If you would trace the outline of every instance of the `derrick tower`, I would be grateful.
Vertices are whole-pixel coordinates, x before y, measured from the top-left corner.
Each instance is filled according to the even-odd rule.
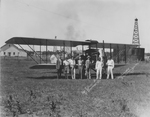
[[[133,37],[132,44],[134,45],[138,45],[136,46],[140,47],[140,43],[139,34],[138,23],[138,19],[136,17],[134,25]]]

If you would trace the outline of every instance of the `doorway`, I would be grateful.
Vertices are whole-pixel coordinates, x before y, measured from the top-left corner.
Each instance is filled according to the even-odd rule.
[[[8,56],[11,56],[11,52],[8,52]]]

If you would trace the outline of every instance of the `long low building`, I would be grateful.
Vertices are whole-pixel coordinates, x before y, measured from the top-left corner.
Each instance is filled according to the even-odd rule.
[[[13,44],[5,44],[5,45],[1,47],[0,52],[0,56],[12,56],[13,57],[18,56],[23,57],[27,57],[27,53],[23,50],[19,48]]]

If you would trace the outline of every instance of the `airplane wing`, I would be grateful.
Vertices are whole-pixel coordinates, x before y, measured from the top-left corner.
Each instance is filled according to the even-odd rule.
[[[106,48],[110,48],[111,45],[111,48],[116,48],[117,46],[122,47],[124,47],[125,44],[127,47],[136,47],[139,45],[128,44],[112,43],[101,43],[94,42],[92,45],[92,41],[87,40],[85,41],[68,40],[56,39],[50,39],[38,38],[22,37],[14,37],[10,39],[5,42],[5,43],[9,44],[13,44],[28,45],[40,45],[55,46],[67,46],[72,47],[70,46],[74,47],[80,45],[87,45],[91,44],[91,47],[95,47],[95,44],[97,43],[97,47],[99,48],[103,48],[103,46]]]
[[[97,43],[97,47],[99,48],[103,48],[104,45],[104,48],[111,48],[109,47],[113,48],[117,48],[117,45],[120,49],[125,47],[126,46],[128,48],[134,48],[140,45],[127,44],[113,43],[103,43],[105,44],[101,43]],[[91,47],[95,47],[95,45],[91,45]]]
[[[122,50],[128,48],[134,48],[138,46],[139,45],[127,44],[111,43],[98,43],[97,41],[91,40],[82,41],[70,40],[54,39],[50,39],[38,38],[22,37],[14,37],[10,39],[5,42],[5,43],[10,44],[29,45],[27,46],[31,45],[48,46],[60,46],[75,47],[79,45],[90,45],[90,47],[96,48],[94,47],[101,48],[113,48],[118,50]],[[31,68],[39,68],[39,69],[44,66],[44,68],[55,68],[55,65],[50,65],[52,64],[47,65],[43,64],[39,64],[36,66]]]
[[[54,39],[50,39],[38,38],[22,37],[15,37],[11,38],[4,43],[11,44],[18,44],[19,46],[22,45],[28,45],[28,46],[32,45],[47,46],[60,46],[71,47],[75,47],[79,45],[88,45],[92,42],[88,41],[82,41],[70,40]],[[40,63],[39,65],[38,61],[37,61],[33,58],[31,57],[37,64],[29,68],[34,69],[56,69],[56,65],[54,64],[48,64],[46,61],[46,64]],[[39,56],[41,60],[43,59],[41,58],[43,57]]]
[[[5,42],[5,43],[9,44],[13,44],[28,45],[43,45],[47,46],[45,45],[50,46],[64,46],[75,47],[79,45],[88,45],[91,43],[88,41],[82,41],[70,40],[72,41],[68,40],[56,39],[51,39],[37,38],[21,37],[14,37],[10,39]]]

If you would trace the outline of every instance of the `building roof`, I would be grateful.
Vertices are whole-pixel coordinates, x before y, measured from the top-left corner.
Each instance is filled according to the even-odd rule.
[[[20,51],[25,51],[21,49],[16,46],[17,45],[11,44],[7,44],[3,45],[0,49],[2,51],[4,51],[11,47],[13,47]]]

